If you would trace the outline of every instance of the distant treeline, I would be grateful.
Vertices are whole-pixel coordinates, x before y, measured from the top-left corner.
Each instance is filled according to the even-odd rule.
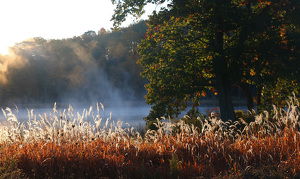
[[[143,85],[148,81],[140,76],[142,69],[140,65],[135,62],[140,58],[137,52],[137,47],[147,30],[147,26],[143,20],[139,23],[116,31],[109,31],[102,28],[97,32],[93,31],[89,31],[80,36],[76,36],[72,38],[56,40],[52,39],[48,40],[41,37],[34,38],[23,41],[10,48],[11,55],[0,55],[0,101],[1,105],[16,103],[50,103],[62,101],[67,102],[74,100],[77,102],[104,101],[143,100],[144,95],[147,93]]]

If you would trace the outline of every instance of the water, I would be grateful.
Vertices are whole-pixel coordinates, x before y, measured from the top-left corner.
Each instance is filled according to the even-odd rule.
[[[143,117],[147,116],[151,108],[152,107],[144,105],[140,106],[119,106],[119,105],[107,107],[104,106],[104,111],[99,104],[99,114],[101,118],[105,121],[109,118],[113,121],[117,122],[119,120],[123,121],[123,124],[128,123],[132,126],[135,125],[144,125],[145,123]],[[31,108],[27,109],[27,108],[22,106],[20,107],[12,107],[10,108],[13,114],[15,115],[19,122],[26,122],[29,118],[31,116],[31,120],[34,117],[28,114],[28,110],[30,114],[32,109],[34,115],[35,115],[37,120],[41,119],[39,115],[43,117],[46,115],[49,119],[54,114],[58,117],[65,112],[67,115],[69,107],[63,105],[66,107],[56,107],[56,112],[53,111],[53,107],[43,107]],[[73,112],[74,118],[81,114],[81,116],[85,114],[85,111],[89,111],[91,106],[94,114],[96,115],[98,114],[97,105],[87,105],[85,106],[77,105],[71,108]],[[5,124],[6,119],[3,113],[0,111],[0,122]],[[88,115],[87,120],[93,121],[93,117]],[[7,115],[9,112],[3,108]]]
[[[117,122],[119,120],[123,121],[123,124],[127,123],[133,126],[141,125],[145,125],[144,117],[146,117],[151,109],[151,107],[144,104],[142,105],[130,105],[126,104],[124,105],[111,105],[108,107],[104,107],[104,111],[99,104],[99,113],[101,118],[106,121],[106,119],[111,117],[111,121]],[[36,119],[38,120],[40,119],[39,115],[45,116],[46,115],[49,119],[53,114],[53,107],[48,106],[44,107],[29,108],[29,112],[33,108],[33,114],[36,115]],[[13,113],[17,118],[21,122],[26,122],[29,118],[27,109],[24,105],[17,108],[13,106],[11,109]],[[98,114],[97,107],[96,103],[93,105],[80,105],[72,106],[73,110],[74,117],[77,117],[77,113],[82,116],[85,110],[89,110],[91,106],[94,114]],[[216,112],[219,109],[214,106],[200,106],[199,111],[205,115],[207,110]],[[59,115],[64,113],[64,109],[67,114],[68,112],[68,105],[58,105],[56,108],[57,111],[56,116],[61,116]],[[0,122],[2,123],[6,121],[4,114],[0,112]],[[234,110],[246,110],[246,106],[237,106]],[[92,117],[89,117],[88,120],[93,121]],[[184,115],[187,112],[183,112],[180,117]]]

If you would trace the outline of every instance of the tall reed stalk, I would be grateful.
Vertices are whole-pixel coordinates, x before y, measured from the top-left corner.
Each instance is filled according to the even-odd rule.
[[[87,178],[107,177],[114,178],[122,177],[127,178],[155,177],[162,178],[178,177],[185,178],[205,177],[244,176],[254,177],[263,169],[268,177],[275,175],[279,177],[297,177],[300,173],[300,139],[299,102],[294,96],[288,99],[288,107],[284,109],[279,109],[274,106],[273,116],[267,112],[260,114],[255,114],[255,121],[248,123],[241,119],[235,122],[229,121],[225,122],[217,118],[198,119],[201,125],[197,127],[186,123],[181,120],[175,123],[168,119],[157,120],[157,130],[148,130],[142,135],[128,124],[124,127],[122,121],[112,121],[110,116],[104,122],[100,115],[100,107],[104,110],[102,103],[97,103],[95,113],[92,107],[86,109],[81,113],[74,114],[72,106],[62,112],[58,112],[55,105],[51,114],[40,114],[38,118],[32,111],[28,111],[28,121],[24,123],[19,122],[16,116],[11,109],[2,110],[8,122],[8,126],[1,126],[0,131],[0,166],[7,166],[4,161],[8,158],[15,158],[18,169],[22,171],[25,176],[32,178],[66,178],[70,177]]]

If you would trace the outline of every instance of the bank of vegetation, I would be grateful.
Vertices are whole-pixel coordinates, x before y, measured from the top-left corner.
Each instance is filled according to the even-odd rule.
[[[222,178],[226,177],[235,178],[296,178],[300,176],[300,139],[299,102],[294,98],[290,98],[288,109],[274,109],[272,113],[252,114],[253,118],[248,121],[241,119],[235,122],[229,121],[225,122],[218,118],[199,118],[196,125],[186,123],[182,120],[174,121],[167,119],[157,120],[157,130],[151,130],[141,133],[121,121],[113,122],[108,119],[102,119],[98,112],[102,110],[98,102],[96,110],[88,109],[79,114],[74,114],[71,105],[68,110],[58,113],[54,107],[52,114],[36,116],[29,110],[29,121],[21,124],[10,109],[4,111],[8,122],[7,126],[1,126],[0,134],[1,138],[0,157],[0,173],[2,178],[97,178],[101,177],[116,178],[193,178],[201,177],[208,178]]]

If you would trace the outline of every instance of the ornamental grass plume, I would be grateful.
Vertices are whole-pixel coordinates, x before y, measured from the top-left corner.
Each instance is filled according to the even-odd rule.
[[[261,173],[267,177],[292,178],[299,177],[300,171],[300,140],[299,102],[294,96],[288,99],[288,105],[286,109],[274,108],[272,113],[265,112],[261,114],[255,114],[255,121],[247,122],[242,119],[234,122],[230,121],[225,122],[215,117],[203,119],[198,118],[200,125],[187,124],[184,120],[175,121],[163,118],[156,123],[157,130],[146,130],[143,135],[127,124],[124,128],[122,121],[112,121],[111,116],[103,123],[100,114],[100,104],[96,103],[97,109],[95,113],[92,107],[75,115],[72,106],[62,112],[58,112],[55,105],[51,114],[40,114],[38,119],[32,110],[28,112],[29,120],[25,123],[19,122],[11,109],[2,110],[9,124],[0,128],[0,165],[4,175],[6,168],[8,173],[12,171],[7,167],[11,160],[16,163],[16,170],[21,171],[23,176],[30,178],[97,178],[101,177],[118,178],[141,178],[145,177],[164,178],[178,177],[183,178],[190,178],[203,177],[207,178],[220,177],[254,177]]]

